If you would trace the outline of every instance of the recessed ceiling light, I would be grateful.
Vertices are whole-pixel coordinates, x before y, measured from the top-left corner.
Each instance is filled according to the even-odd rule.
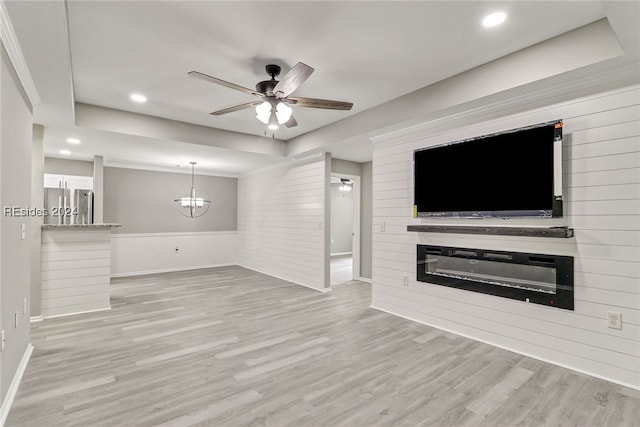
[[[130,99],[135,102],[142,103],[146,102],[147,100],[147,98],[143,95],[135,93],[130,95]]]
[[[79,144],[81,143],[80,139],[76,138],[67,138],[66,141],[71,144]]]
[[[496,12],[488,15],[484,18],[482,22],[483,26],[488,27],[493,27],[498,25],[502,23],[506,18],[506,14],[503,12]]]
[[[58,153],[65,155],[69,155],[72,153],[68,150],[63,149],[58,151],[60,152]]]

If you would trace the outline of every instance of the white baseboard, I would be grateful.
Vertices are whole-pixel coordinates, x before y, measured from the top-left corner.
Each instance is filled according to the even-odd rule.
[[[371,284],[372,283],[372,279],[361,277],[360,277],[356,280],[364,282]]]
[[[30,342],[24,352],[24,353],[17,370],[12,380],[8,390],[0,408],[0,426],[4,426],[6,420],[14,400],[22,378],[27,366],[34,348]]]
[[[373,304],[369,307],[377,310],[396,316],[441,330],[460,336],[476,341],[480,342],[515,353],[570,370],[613,383],[636,390],[640,390],[638,385],[623,382],[585,370],[574,367],[545,358],[515,349],[486,340],[481,339],[446,328],[435,325],[406,316],[384,309],[376,307]]]
[[[313,290],[324,293],[330,292],[333,290],[329,287],[330,288],[319,289],[315,287],[299,282],[286,278],[278,276],[268,272],[263,271],[247,266],[240,264],[235,264],[241,267],[261,273],[269,276],[283,280],[289,282],[306,287]]]
[[[163,269],[158,269],[143,271],[128,272],[124,273],[111,274],[110,277],[114,278],[123,277],[136,276],[161,273],[173,272],[182,271],[186,271],[200,269],[222,267],[238,265],[234,263],[221,263],[219,264],[214,264],[198,266],[185,266],[173,268]]]
[[[43,319],[44,318],[40,315],[36,315],[38,316],[31,316],[30,319],[30,323],[41,322]]]
[[[111,306],[108,307],[92,310],[68,313],[55,315],[41,317],[44,319],[49,319],[63,317],[71,316],[75,315],[91,313],[98,312],[107,311],[111,310]]]

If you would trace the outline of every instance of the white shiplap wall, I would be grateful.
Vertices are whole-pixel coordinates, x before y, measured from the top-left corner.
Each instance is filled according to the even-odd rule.
[[[446,121],[375,139],[373,167],[373,307],[424,323],[635,388],[640,388],[640,87],[633,86],[534,110],[461,127],[460,122]],[[412,219],[413,192],[412,157],[415,149],[519,127],[555,119],[564,119],[564,219],[468,220]],[[567,255],[575,257],[575,311],[569,311],[429,284],[416,281],[416,247],[417,243]],[[575,229],[575,237],[567,239],[406,232],[407,224],[437,223],[480,224],[567,225]],[[608,329],[607,311],[621,312],[623,330]],[[409,286],[402,286],[404,274],[409,274]]]
[[[238,180],[238,225],[237,252],[239,265],[318,290],[325,291],[325,193],[327,186],[326,157],[317,155],[313,160],[290,163],[264,169],[244,175]]]
[[[42,280],[41,295],[41,314],[43,318],[109,309],[110,307],[110,273],[111,251],[110,244],[111,232],[108,228],[92,230],[42,230],[41,263],[41,276]]]

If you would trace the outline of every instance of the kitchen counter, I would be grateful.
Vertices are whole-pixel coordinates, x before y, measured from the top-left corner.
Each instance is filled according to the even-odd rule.
[[[56,229],[54,230],[63,229],[101,229],[115,227],[120,227],[122,224],[108,223],[100,223],[98,224],[44,224],[41,226],[42,230],[47,230]]]
[[[41,241],[41,317],[46,318],[110,309],[111,241],[111,228],[121,226],[117,224],[46,224],[42,226]]]

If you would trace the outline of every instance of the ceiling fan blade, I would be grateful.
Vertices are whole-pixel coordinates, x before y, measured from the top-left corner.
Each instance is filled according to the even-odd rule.
[[[264,101],[253,101],[255,102],[251,102],[234,106],[219,110],[209,113],[212,115],[221,115],[229,113],[246,109],[256,106],[262,103]]]
[[[261,97],[264,97],[264,95],[254,90],[232,83],[195,71],[191,71],[186,74],[212,83],[217,84],[240,91],[249,94]]]
[[[313,98],[295,97],[290,97],[286,99],[296,106],[303,107],[324,109],[343,110],[351,110],[353,103],[340,101],[320,99]]]
[[[285,126],[288,128],[294,127],[298,125],[297,121],[296,120],[292,115],[287,122],[284,123],[284,127]]]
[[[300,62],[298,62],[279,82],[273,89],[273,93],[279,98],[284,98],[299,88],[314,71],[312,67]]]

